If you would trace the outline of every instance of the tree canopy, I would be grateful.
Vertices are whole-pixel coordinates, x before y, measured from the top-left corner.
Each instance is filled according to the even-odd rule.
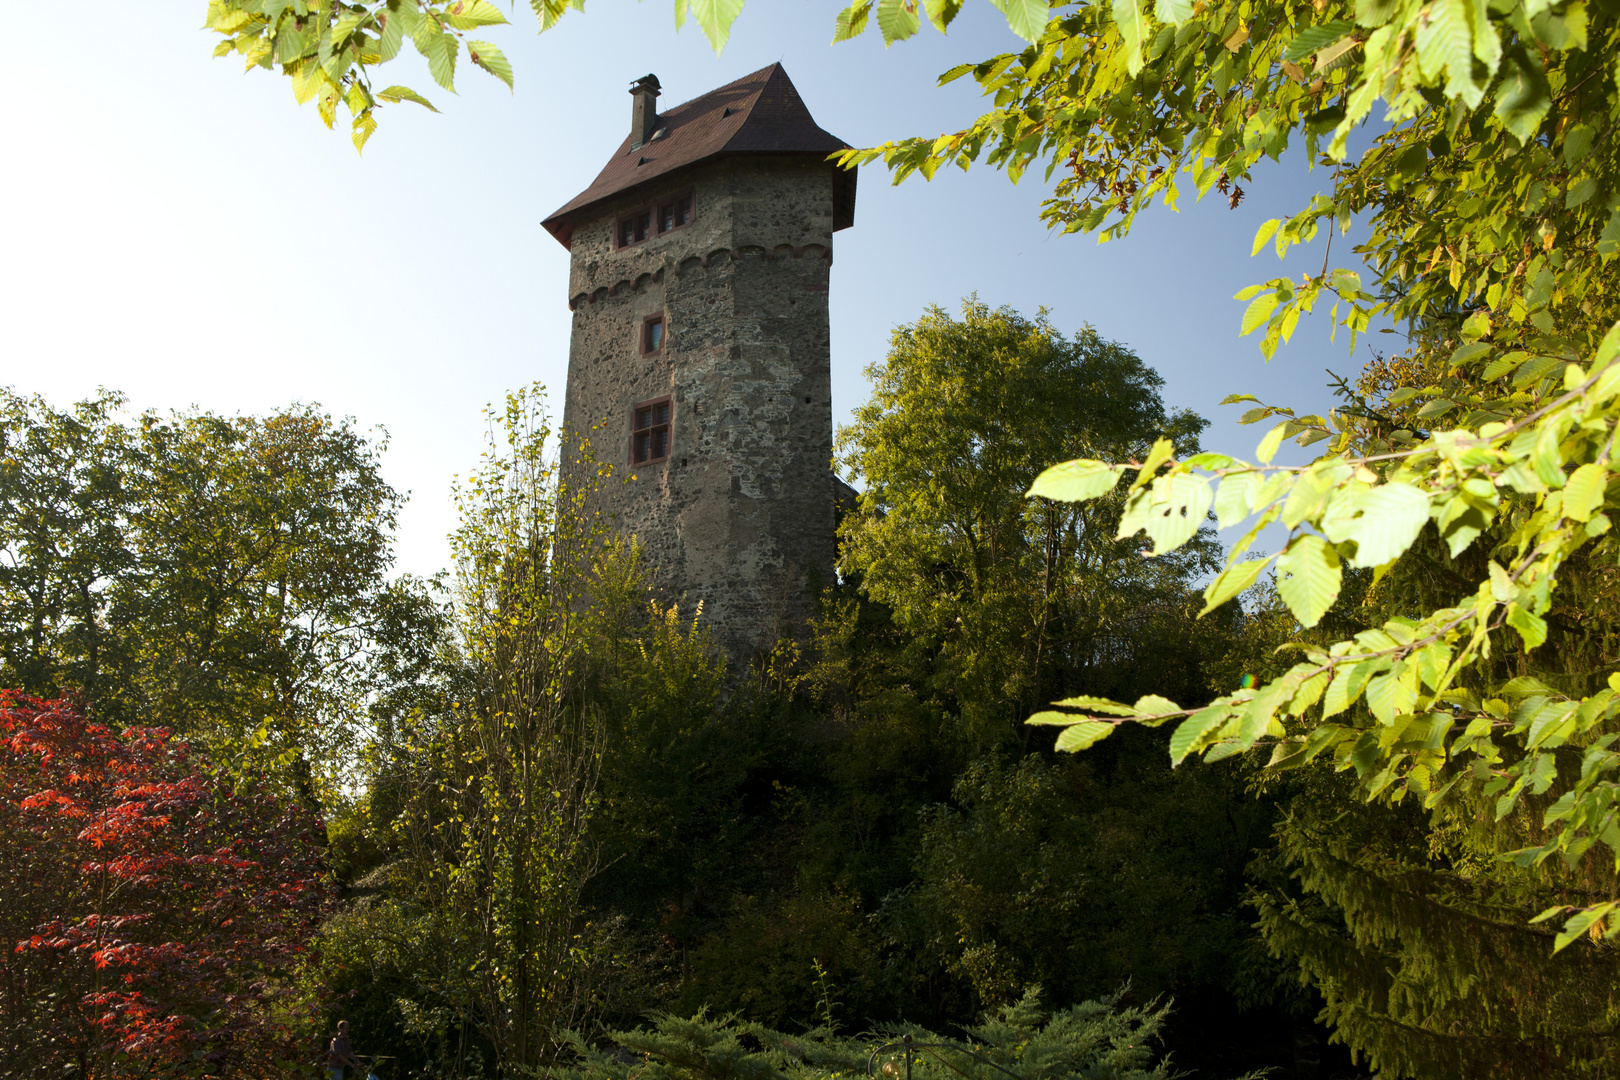
[[[387,579],[394,522],[403,498],[380,478],[381,444],[312,407],[295,406],[264,417],[225,417],[198,411],[123,420],[119,395],[104,393],[66,410],[0,388],[0,682],[41,696],[80,691],[112,722],[164,725],[232,760],[269,765],[314,808],[356,754],[374,697],[388,689],[388,670],[429,615],[421,582]]]
[[[1041,313],[1032,319],[969,298],[957,320],[937,307],[895,330],[886,360],[867,369],[874,391],[838,438],[841,463],[864,488],[863,513],[847,517],[842,533],[844,570],[858,575],[866,596],[887,606],[918,647],[940,649],[935,678],[968,710],[1027,708],[1066,688],[1119,686],[1153,620],[1177,622],[1194,578],[1219,566],[1211,534],[1162,560],[1142,560],[1137,542],[1114,535],[1123,499],[1083,505],[1026,499],[1023,493],[1047,464],[1082,452],[1126,459],[1143,456],[1161,434],[1187,453],[1196,452],[1205,421],[1189,411],[1169,411],[1159,395],[1164,380],[1131,350],[1086,328],[1067,338]]]

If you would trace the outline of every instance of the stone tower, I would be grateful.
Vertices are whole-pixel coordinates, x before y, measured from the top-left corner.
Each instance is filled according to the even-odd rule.
[[[682,105],[658,112],[659,81],[647,75],[632,86],[631,131],[590,186],[542,223],[571,253],[569,303],[574,314],[564,420],[571,433],[593,429],[596,457],[614,464],[615,479],[603,496],[620,532],[637,536],[656,573],[656,590],[688,614],[701,601],[706,623],[736,661],[783,635],[801,637],[817,591],[834,580],[836,480],[833,476],[828,297],[833,233],[853,224],[856,174],[836,169],[826,157],[846,144],[818,127],[781,65],[775,64]]]

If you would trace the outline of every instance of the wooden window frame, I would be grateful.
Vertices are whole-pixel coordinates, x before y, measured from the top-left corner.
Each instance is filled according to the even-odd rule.
[[[672,193],[653,202],[653,228],[656,235],[663,236],[691,225],[696,221],[696,207],[695,188],[689,188]],[[690,200],[690,213],[687,221],[665,230],[662,226],[661,211],[663,206],[683,197]]]
[[[674,412],[672,395],[667,394],[656,398],[636,403],[631,409],[628,449],[629,464],[632,468],[662,464],[670,459],[673,447],[673,424]],[[663,455],[638,461],[636,453],[636,436],[643,432],[651,433],[663,427],[665,434],[665,445]],[[650,424],[645,428],[636,427],[638,415],[643,409],[651,409],[661,404],[668,406],[668,413],[663,424]]]
[[[646,316],[642,321],[639,340],[641,356],[657,356],[662,355],[667,345],[669,329],[665,312],[661,311]],[[651,329],[654,324],[660,325],[661,329],[659,344],[655,347],[649,347],[650,333]]]
[[[697,202],[694,188],[687,188],[672,193],[619,215],[614,222],[614,250],[624,250],[690,226],[697,220]],[[688,222],[665,229],[661,228],[660,211],[664,205],[683,197],[689,198],[691,202],[691,213]],[[647,234],[640,239],[626,243],[622,242],[624,224],[644,214],[648,217]]]
[[[657,207],[641,207],[616,217],[614,229],[615,250],[621,250],[640,245],[657,235],[655,216]],[[641,238],[627,243],[623,241],[625,223],[643,215],[647,218],[646,232]]]

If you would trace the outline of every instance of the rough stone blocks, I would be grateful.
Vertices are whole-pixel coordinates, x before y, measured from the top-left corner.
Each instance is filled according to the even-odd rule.
[[[591,430],[597,460],[612,463],[614,474],[599,499],[619,530],[637,536],[656,573],[656,591],[688,615],[701,602],[705,622],[736,662],[784,636],[802,638],[819,589],[833,580],[834,532],[828,293],[833,224],[833,168],[812,158],[753,156],[712,161],[658,190],[610,201],[573,229],[570,289],[573,323],[564,423],[573,434]],[[624,217],[688,190],[695,197],[693,222],[628,247],[616,248],[616,226]],[[656,465],[632,462],[632,408],[668,396],[672,405],[669,457]],[[662,349],[644,352],[646,319],[662,314],[666,331]]]

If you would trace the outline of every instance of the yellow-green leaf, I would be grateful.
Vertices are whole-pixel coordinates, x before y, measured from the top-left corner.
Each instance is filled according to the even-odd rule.
[[[1228,567],[1207,586],[1204,593],[1205,603],[1200,616],[1208,613],[1252,586],[1271,559],[1267,557],[1245,560]]]
[[[497,47],[487,42],[472,40],[466,42],[470,60],[477,66],[496,76],[511,89],[513,85],[513,70],[509,61]]]
[[[1172,457],[1175,448],[1169,439],[1161,437],[1155,441],[1131,486],[1133,491],[1150,482],[1161,465]]]
[[[1061,707],[1108,713],[1113,715],[1130,716],[1135,714],[1134,708],[1129,705],[1103,698],[1082,695],[1063,699],[1053,703]]]
[[[841,11],[836,18],[833,44],[859,36],[866,30],[871,9],[870,0],[862,0]]]
[[[377,92],[375,96],[382,101],[393,103],[408,101],[418,104],[435,112],[439,112],[429,101],[410,88],[396,85]]]
[[[458,29],[473,29],[482,26],[504,24],[508,21],[502,12],[488,0],[456,0],[444,8],[445,16],[450,25]]]
[[[1257,447],[1256,455],[1258,460],[1263,464],[1269,464],[1280,446],[1283,439],[1286,435],[1289,422],[1285,422],[1275,425]]]
[[[990,0],[1004,14],[1009,28],[1015,34],[1027,41],[1035,42],[1040,36],[1052,14],[1047,0]]]
[[[962,5],[962,0],[924,0],[924,10],[930,22],[942,33],[946,32],[949,26],[960,12]]]
[[[1334,543],[1357,542],[1357,550],[1350,565],[1360,568],[1376,567],[1395,559],[1409,548],[1430,518],[1428,494],[1408,484],[1396,482],[1371,488],[1333,502],[1322,521],[1322,530]]]
[[[886,45],[907,39],[916,34],[920,27],[920,19],[918,13],[918,0],[879,0],[875,12],[875,18],[884,39]]]
[[[1579,522],[1587,522],[1602,504],[1608,477],[1605,469],[1597,463],[1588,463],[1577,468],[1566,483],[1563,495],[1563,507],[1565,515]]]
[[[743,0],[687,0],[687,11],[698,23],[717,54],[722,51],[729,37],[730,28],[742,9]]]
[[[1142,9],[1142,0],[1112,0],[1112,16],[1119,29],[1128,71],[1133,77],[1141,72],[1144,62],[1142,47],[1146,36],[1145,18]]]
[[[1082,720],[1067,727],[1058,736],[1055,746],[1056,751],[1075,752],[1086,749],[1113,733],[1115,725],[1107,722],[1092,720]]]
[[[1193,751],[1220,729],[1227,721],[1231,706],[1224,702],[1217,702],[1181,722],[1172,733],[1169,745],[1172,764],[1177,766]]]
[[[1301,535],[1294,538],[1278,559],[1277,590],[1284,602],[1304,627],[1314,627],[1337,598],[1342,580],[1339,556],[1320,536]]]
[[[1274,291],[1263,293],[1252,300],[1245,312],[1241,326],[1240,335],[1247,335],[1266,323],[1280,302],[1280,296]]]
[[[1065,502],[1079,502],[1099,497],[1114,489],[1125,468],[1093,460],[1076,460],[1049,467],[1038,476],[1026,494],[1031,497],[1042,497]]]

